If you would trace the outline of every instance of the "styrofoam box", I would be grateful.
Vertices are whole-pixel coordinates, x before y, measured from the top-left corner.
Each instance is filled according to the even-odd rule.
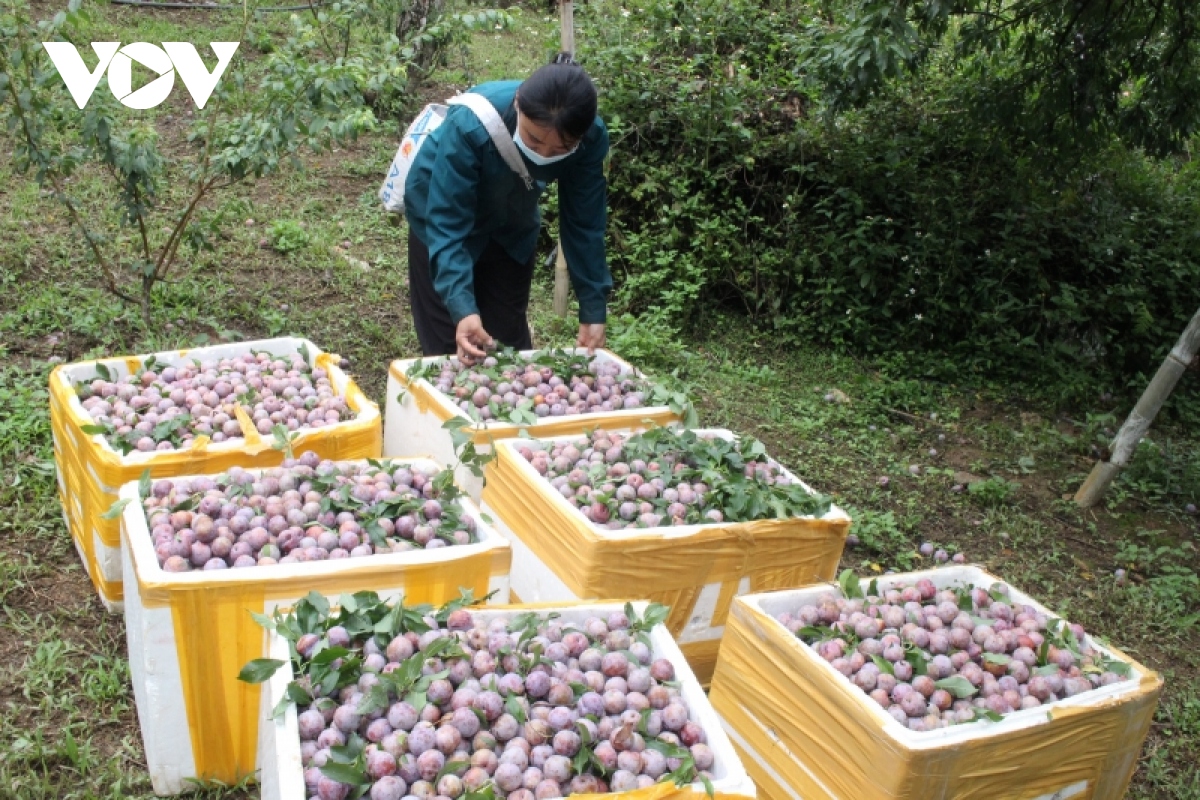
[[[260,727],[259,762],[263,766],[260,780],[262,800],[306,800],[296,710],[293,704],[279,719],[272,721],[270,715],[293,678],[286,640],[276,634],[270,636],[270,657],[288,662],[270,680],[262,698],[263,723]],[[682,695],[688,706],[691,719],[701,726],[714,753],[713,786],[716,793],[755,798],[756,791],[723,729],[719,719],[679,648],[665,627],[660,624],[650,632],[652,657],[668,659],[674,666]],[[561,607],[539,606],[534,609],[540,614],[554,612],[560,614],[559,622],[581,624],[589,617],[622,610],[623,603],[597,603]],[[504,609],[470,609],[477,620],[489,621],[497,617],[510,618],[527,611],[519,605]],[[638,614],[644,614],[647,603],[637,602],[632,604]],[[703,784],[695,783],[690,787],[700,793],[705,791]],[[625,793],[612,793],[611,797],[618,798]]]
[[[509,545],[481,516],[475,504],[465,497],[460,500],[466,512],[475,519],[478,543],[364,557],[224,570],[167,573],[159,567],[136,481],[121,487],[120,498],[130,500],[122,512],[122,552],[126,629],[131,674],[148,769],[156,794],[173,795],[192,789],[188,781],[197,777],[174,616],[171,605],[144,605],[138,580],[167,586],[167,591],[180,594],[202,587],[210,588],[263,586],[267,589],[264,607],[249,610],[269,614],[278,608],[291,606],[309,592],[308,586],[288,596],[272,596],[269,586],[282,580],[319,582],[321,593],[335,597],[344,591],[336,585],[340,578],[351,584],[364,567],[396,567],[395,584],[378,592],[384,598],[406,597],[414,588],[405,585],[403,568],[445,565],[443,580],[453,582],[456,566],[471,557],[502,558]],[[509,574],[491,574],[487,589],[494,603],[509,603]],[[236,683],[236,669],[229,675],[205,675],[206,680]],[[438,466],[426,459],[397,459],[426,469]]]
[[[506,525],[501,516],[484,501],[481,508],[492,520],[496,530],[508,540],[513,549],[513,568],[512,591],[524,603],[580,601],[597,598],[579,598],[547,564]],[[721,595],[721,583],[705,585],[697,600],[692,614],[676,637],[679,645],[721,639],[725,626],[713,624],[713,616]],[[617,540],[640,535],[653,535],[684,540],[714,526],[710,524],[672,526],[611,531],[598,527],[594,529],[597,535]],[[557,443],[578,441],[579,436],[565,436],[542,440],[520,440],[497,442],[498,446],[515,449],[525,446],[535,450],[548,449]],[[734,438],[733,432],[723,429],[696,429],[697,434],[730,440]],[[531,481],[547,482],[530,464],[518,455],[517,459]],[[849,517],[838,506],[831,506],[829,511],[820,519],[849,521]],[[557,491],[547,493],[553,502],[578,513]],[[783,473],[811,494],[817,493],[780,464]],[[743,578],[735,596],[746,594],[750,589],[748,579]]]
[[[1039,707],[1011,712],[997,722],[954,725],[925,732],[915,732],[898,722],[864,692],[843,677],[847,696],[877,720],[881,730],[905,750],[934,750],[965,743],[979,738],[1000,736],[1044,724],[1049,720],[1048,709],[1090,706],[1100,701],[1131,696],[1140,692],[1143,674],[1134,662],[1131,666],[1130,680],[1098,688]],[[910,586],[927,577],[940,590],[968,585],[988,589],[1002,582],[976,565],[942,567],[928,570],[863,579],[860,584],[865,593],[873,579],[881,593],[899,584]],[[843,596],[840,585],[833,583],[813,585],[799,589],[748,595],[742,601],[768,615],[784,637],[794,637],[775,617],[784,612],[794,613],[800,606],[817,601],[822,594],[832,592],[839,597]],[[1088,781],[1076,782],[1030,800],[1067,800],[1088,791]],[[1027,594],[1008,586],[1012,604],[1029,605],[1053,619],[1061,618]],[[766,761],[756,757],[746,740],[723,721],[726,731],[738,744],[740,749],[761,768],[774,772]],[[803,645],[797,648],[797,657],[810,662],[813,668],[838,674],[830,664]],[[1114,652],[1090,637],[1085,637],[1087,645],[1115,659]],[[768,722],[759,720],[764,732],[771,730]],[[791,791],[787,797],[801,800],[801,795]],[[788,742],[776,742],[786,751]]]
[[[89,575],[96,569],[100,581],[117,584],[122,582],[122,557],[119,547],[109,546],[79,503],[77,488],[63,475],[61,453],[68,445],[55,439],[56,464],[61,500],[74,505],[76,525],[72,525],[71,515],[64,515],[77,550]],[[152,354],[159,363],[174,366],[190,364],[196,359],[206,360],[230,358],[253,351],[268,352],[278,356],[293,355],[307,348],[310,366],[323,351],[307,339],[283,337],[273,339],[233,343]],[[73,388],[76,382],[95,378],[97,364],[103,364],[117,381],[130,373],[132,364],[140,365],[149,355],[108,358],[65,365],[52,373],[50,380],[69,392],[71,406],[80,416],[89,417]],[[88,435],[68,425],[65,429],[72,451],[78,452],[84,440],[89,438],[101,451],[111,454],[123,467],[136,472],[153,465],[165,454],[187,454],[187,449],[182,450],[121,453],[111,447],[104,435]],[[335,424],[314,429],[302,429],[294,443],[297,454],[319,439],[338,436],[339,428],[369,424],[380,419],[379,408],[364,396],[365,404],[354,417]],[[236,453],[245,448],[245,439],[237,438],[207,445],[207,453],[215,455]],[[107,485],[88,463],[88,471],[79,479],[89,482],[102,494],[116,496],[121,487]],[[328,371],[331,383],[338,396],[344,396],[352,379],[338,367],[332,366]],[[123,609],[122,598],[110,597],[100,590],[99,596],[107,610],[119,614]],[[80,542],[81,537],[91,537],[95,563],[90,563]],[[249,455],[246,462],[254,462]],[[169,477],[155,473],[155,477]]]
[[[410,392],[406,391],[401,401],[396,398],[405,387],[400,378],[415,364],[425,362],[458,361],[457,356],[396,360],[390,366],[384,409],[383,453],[385,457],[398,457],[426,455],[447,466],[455,464],[457,459],[449,432],[442,428],[443,420],[451,416],[471,420],[453,401],[424,379],[420,381],[441,410],[440,416],[431,409],[422,411]],[[649,406],[640,408],[582,415],[547,418],[527,425],[494,421],[463,427],[463,432],[478,433],[485,432],[496,440],[517,437],[523,429],[536,437],[539,425],[553,424],[562,430],[561,426],[576,423],[579,432],[594,428],[624,429],[640,427],[648,416],[654,415],[660,419],[667,415],[677,420],[678,416],[664,406]],[[480,500],[484,478],[474,475],[467,466],[456,469],[455,479],[474,500]],[[594,359],[601,363],[616,362],[622,375],[633,374],[640,378],[646,377],[631,365],[607,349],[596,349]],[[492,451],[489,445],[476,443],[476,449],[483,455]],[[527,350],[520,353],[527,357],[546,351]],[[586,354],[586,348],[569,350],[575,354]]]

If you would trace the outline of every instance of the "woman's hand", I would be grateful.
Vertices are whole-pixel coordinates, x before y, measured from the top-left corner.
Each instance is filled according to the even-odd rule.
[[[595,348],[602,348],[606,342],[606,325],[602,323],[585,324],[581,323],[579,327],[579,331],[576,346],[586,348],[589,356],[594,355]]]
[[[485,348],[492,347],[494,343],[492,338],[482,326],[481,318],[477,313],[463,318],[457,325],[456,334],[457,355],[460,361],[466,365],[473,365],[477,359],[483,359],[486,355]]]

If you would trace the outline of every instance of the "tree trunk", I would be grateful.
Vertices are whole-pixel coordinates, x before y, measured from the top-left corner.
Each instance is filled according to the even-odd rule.
[[[1080,507],[1090,508],[1100,501],[1119,472],[1125,467],[1159,411],[1184,372],[1192,362],[1200,348],[1200,310],[1198,310],[1173,349],[1164,361],[1112,442],[1110,460],[1098,462],[1073,498]]]

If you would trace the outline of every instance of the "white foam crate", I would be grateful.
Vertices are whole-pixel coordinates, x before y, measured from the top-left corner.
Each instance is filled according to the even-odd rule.
[[[983,739],[1012,738],[1014,734],[1052,723],[1056,710],[1108,707],[1135,699],[1147,691],[1143,679],[1154,676],[1137,663],[1087,635],[1086,643],[1097,651],[1131,666],[1130,680],[1101,687],[1045,705],[1006,714],[1000,721],[956,725],[919,733],[898,722],[864,692],[836,672],[831,665],[802,643],[797,643],[795,657],[805,671],[815,670],[837,677],[846,690],[821,702],[831,715],[827,725],[858,741],[855,731],[859,724],[839,715],[836,708],[849,705],[873,718],[872,729],[861,737],[884,740],[888,750],[917,755],[921,753],[944,753],[947,760],[958,749]],[[1002,583],[1008,586],[1011,605],[1029,605],[1054,620],[1061,617],[1030,596],[974,565],[952,566],[861,579],[860,585],[865,594],[873,580],[881,593],[899,584],[910,586],[927,577],[939,590],[964,586],[989,588]],[[780,740],[770,719],[755,718],[756,730],[740,732],[722,720],[727,733],[756,770],[766,771],[777,785],[787,784],[770,762],[785,757],[817,784],[820,780],[793,748],[802,749],[809,745]],[[830,592],[840,597],[844,595],[838,583],[816,584],[798,589],[758,593],[740,598],[740,602],[768,616],[773,638],[796,639],[775,617],[783,612],[791,613]],[[1095,795],[1099,788],[1089,780],[1067,780],[1054,791],[1029,797],[1029,800],[1062,800]],[[745,734],[772,741],[773,751],[769,754],[758,753],[746,738]],[[929,797],[964,796],[959,788],[930,786]],[[820,797],[855,800],[827,789]],[[811,798],[790,790],[785,797],[795,800]],[[1019,785],[1013,785],[1013,797],[1026,797]],[[783,795],[770,794],[776,800],[782,800]]]
[[[455,465],[457,459],[449,432],[442,428],[443,420],[452,416],[470,421],[469,417],[446,396],[425,380],[420,381],[439,408],[440,415],[431,409],[421,410],[410,392],[405,391],[401,401],[396,399],[405,387],[400,378],[414,365],[423,362],[458,361],[456,356],[436,357],[396,360],[390,364],[384,411],[383,453],[385,457],[428,456],[446,466]],[[653,415],[661,421],[667,414],[678,419],[666,406],[647,406],[640,408],[582,415],[547,418],[527,425],[495,421],[476,423],[463,428],[463,432],[486,433],[497,440],[516,437],[523,428],[536,438],[539,425],[577,422],[579,432],[590,428],[624,429],[642,427],[644,420]],[[485,477],[476,476],[466,467],[458,467],[454,478],[474,500],[479,501]],[[601,363],[615,362],[620,365],[621,373],[645,377],[630,364],[608,350],[596,349],[594,358]],[[491,452],[490,445],[477,443],[476,448],[483,455]],[[544,351],[527,350],[520,353],[526,357]],[[585,348],[575,348],[570,351],[576,354],[587,353]]]
[[[62,473],[60,459],[56,457],[56,471],[62,500],[75,503],[77,526],[72,526],[70,518],[64,516],[77,550],[89,575],[106,583],[120,585],[122,581],[122,548],[107,543],[101,531],[95,527],[95,514],[89,516],[80,505],[76,494],[81,488],[71,486]],[[229,358],[255,351],[264,351],[280,356],[296,354],[307,348],[310,366],[325,352],[307,339],[282,337],[273,339],[232,343],[152,354],[159,363],[172,366],[190,365],[195,358],[205,360]],[[68,396],[71,409],[85,418],[89,416],[72,388],[76,382],[94,378],[97,364],[103,364],[117,381],[131,373],[133,365],[140,365],[149,355],[105,358],[64,365],[53,372],[50,379],[56,390]],[[85,439],[90,439],[94,446],[121,465],[122,469],[136,471],[153,467],[163,453],[158,451],[121,453],[112,448],[105,436],[85,434],[68,424],[64,431],[70,443],[55,441],[56,449],[70,447],[72,452],[79,452]],[[293,444],[298,453],[340,434],[340,430],[380,422],[379,408],[363,395],[364,405],[354,417],[332,425],[300,431]],[[81,480],[87,481],[97,492],[115,497],[120,490],[120,485],[108,485],[89,463]],[[237,438],[207,445],[206,452],[216,457],[235,453],[246,448],[245,439]],[[344,396],[352,379],[336,365],[328,370],[331,383],[339,396]],[[123,599],[99,591],[98,595],[107,611],[120,614],[124,608]],[[80,542],[81,537],[91,537],[94,561],[90,562]],[[175,456],[187,450],[166,451]],[[256,459],[247,455],[247,466]]]
[[[293,678],[286,639],[272,634],[270,646],[271,657],[289,662],[268,681],[262,704],[263,723],[260,727],[259,762],[264,766],[260,782],[263,800],[306,800],[295,706],[290,704],[286,713],[276,720],[269,719],[275,703],[283,698],[287,686]],[[666,658],[673,664],[683,697],[688,705],[692,720],[701,725],[714,752],[713,787],[716,793],[752,799],[756,797],[755,787],[745,771],[704,692],[678,646],[661,623],[650,632],[650,646],[654,658]],[[590,616],[606,616],[609,612],[623,610],[624,603],[600,603],[559,607],[541,606],[534,608],[539,614],[558,612],[561,622],[580,624]],[[507,608],[471,608],[474,618],[486,621],[499,617],[510,618],[527,611],[520,606]],[[647,603],[636,601],[633,605],[638,614],[644,614]],[[706,791],[702,783],[694,783],[690,788],[702,795]],[[610,797],[619,798],[628,793],[611,793]],[[269,763],[274,768],[269,773],[266,767]]]
[[[936,748],[965,742],[977,738],[984,732],[988,735],[998,735],[1044,723],[1050,707],[1084,707],[1098,700],[1122,697],[1136,692],[1143,674],[1133,667],[1130,680],[1098,688],[1044,706],[1016,711],[1003,716],[1002,721],[973,725],[956,725],[925,732],[915,732],[902,725],[867,695],[847,680],[846,685],[852,696],[861,695],[863,704],[897,739],[913,749]],[[955,565],[920,571],[862,579],[861,586],[865,592],[873,579],[880,592],[885,591],[900,583],[911,586],[918,580],[929,578],[939,590],[961,586],[975,586],[987,589],[1000,582],[1008,586],[1012,604],[1028,605],[1056,620],[1059,616],[1028,595],[1000,580],[974,565]],[[751,595],[743,601],[773,617],[786,611],[793,612],[799,606],[816,601],[820,595],[833,590],[841,597],[840,585],[823,584],[795,590]],[[1111,650],[1088,635],[1085,643],[1112,658],[1117,658]],[[810,659],[820,666],[834,672],[833,667],[813,653]]]
[[[522,603],[554,602],[574,602],[597,599],[578,596],[505,522],[501,515],[484,500],[481,507],[492,520],[496,529],[511,544],[513,551],[512,592]],[[722,583],[711,583],[704,586],[684,627],[675,636],[680,646],[720,639],[724,631],[724,624],[714,624],[713,618],[721,593]],[[577,441],[580,436],[565,436],[542,440],[511,440],[499,442],[498,446],[512,448],[528,480],[544,483],[548,489],[545,497],[556,505],[574,510],[581,521],[591,524],[556,491],[549,489],[549,482],[515,452],[518,447],[527,446],[535,450],[547,449],[557,443]],[[663,537],[680,540],[680,547],[687,547],[687,539],[723,523],[701,525],[687,525],[611,531],[597,527],[593,531],[599,536],[616,540],[645,536]],[[850,518],[835,504],[821,519],[850,523]],[[733,432],[723,429],[696,429],[698,435],[711,435],[728,440],[734,437]],[[749,578],[742,578],[734,596],[742,596],[750,591]],[[781,465],[784,474],[801,485],[812,495],[814,490]]]
[[[189,780],[197,778],[188,712],[184,700],[183,677],[177,643],[178,633],[172,608],[168,605],[145,606],[138,581],[167,585],[172,592],[244,587],[261,584],[267,589],[263,606],[246,610],[269,615],[275,608],[291,606],[309,592],[307,587],[285,595],[271,594],[271,583],[308,579],[321,582],[323,593],[336,596],[341,593],[335,583],[343,578],[349,587],[363,568],[395,567],[395,582],[378,592],[382,598],[404,597],[412,588],[405,585],[403,568],[436,565],[445,565],[445,580],[452,581],[456,566],[471,557],[505,558],[508,543],[484,520],[475,504],[465,497],[460,500],[469,515],[475,518],[478,543],[363,557],[223,570],[167,573],[159,567],[144,511],[138,501],[138,482],[131,482],[120,489],[121,499],[130,499],[122,513],[122,553],[126,628],[131,675],[147,763],[154,790],[158,795],[174,795],[190,790]],[[491,574],[486,592],[493,593],[492,602],[504,604],[509,602],[509,573]],[[426,459],[395,459],[427,468],[438,466]],[[236,669],[231,675],[209,676],[213,680],[236,682]]]

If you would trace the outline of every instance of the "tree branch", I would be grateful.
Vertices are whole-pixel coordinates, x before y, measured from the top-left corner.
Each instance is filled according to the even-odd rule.
[[[127,302],[133,303],[137,302],[133,297],[121,291],[118,286],[115,273],[101,251],[93,236],[83,221],[77,209],[61,186],[50,160],[42,150],[31,128],[31,124],[21,105],[16,89],[15,82],[10,80],[8,86],[14,109],[21,123],[24,138],[39,167],[40,177],[51,184],[56,198],[66,206],[72,221],[82,232],[106,281],[106,288],[115,296]]]
[[[151,259],[147,231],[144,218],[142,211],[141,193],[136,183],[134,185],[134,195],[136,203],[136,218],[139,226],[143,248],[144,263],[148,264]]]

